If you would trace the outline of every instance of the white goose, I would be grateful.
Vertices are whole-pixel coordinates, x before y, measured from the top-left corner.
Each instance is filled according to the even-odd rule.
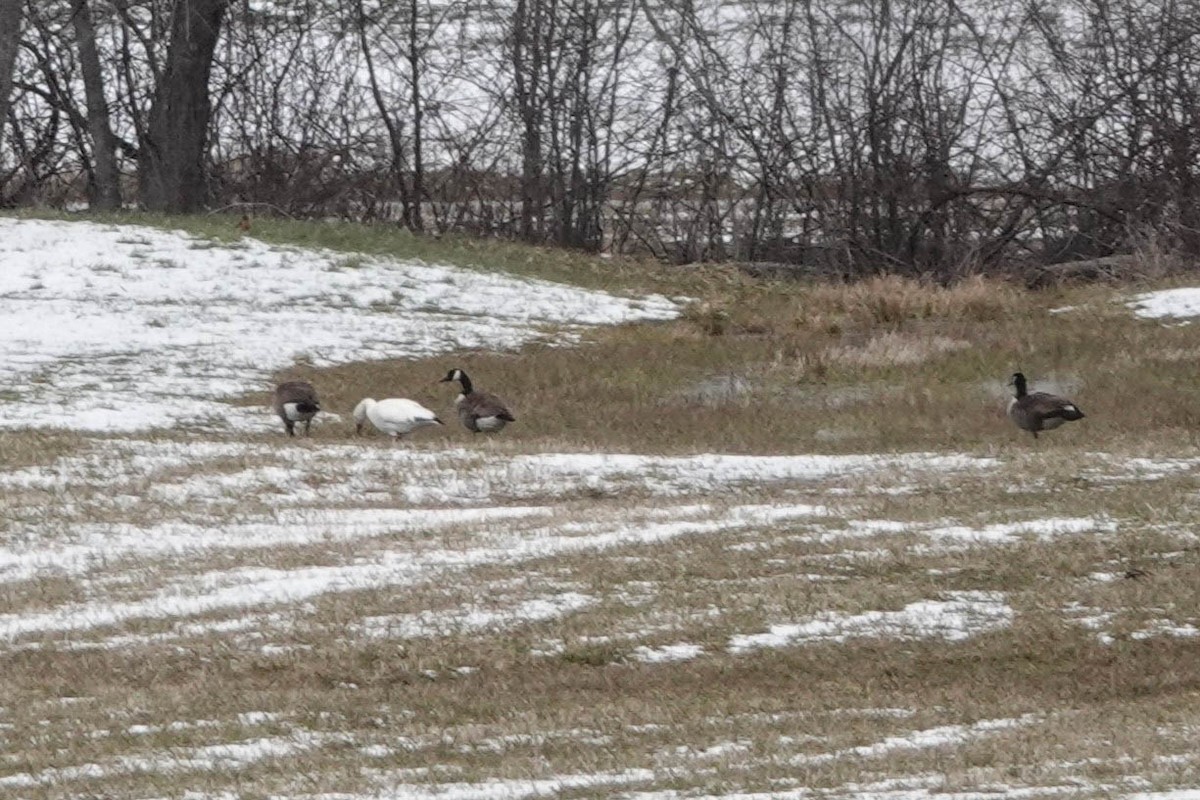
[[[434,412],[409,399],[391,398],[378,401],[372,398],[365,398],[355,407],[353,414],[356,424],[356,434],[360,434],[367,419],[380,431],[393,437],[401,438],[422,427],[444,425]]]

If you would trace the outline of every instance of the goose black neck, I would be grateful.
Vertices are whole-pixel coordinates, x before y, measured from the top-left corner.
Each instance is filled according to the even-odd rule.
[[[1025,397],[1027,394],[1027,386],[1025,377],[1019,373],[1014,376],[1015,396],[1019,399]]]
[[[472,382],[465,372],[460,371],[458,379],[462,388],[463,394],[470,394],[473,390]]]

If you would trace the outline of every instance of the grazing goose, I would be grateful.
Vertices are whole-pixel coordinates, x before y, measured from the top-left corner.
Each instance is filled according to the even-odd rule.
[[[320,410],[318,396],[313,386],[308,381],[286,381],[277,386],[274,393],[273,408],[283,421],[289,437],[295,435],[294,427],[296,422],[303,422],[305,435],[309,435],[311,420]]]
[[[500,398],[490,393],[475,391],[468,375],[460,369],[451,369],[440,382],[448,382],[457,381],[461,384],[462,390],[455,400],[458,416],[464,427],[473,432],[497,432],[503,429],[507,423],[514,422],[515,418]]]
[[[1065,422],[1082,419],[1085,415],[1074,403],[1062,397],[1042,392],[1027,393],[1027,384],[1025,376],[1018,372],[1013,374],[1009,384],[1015,387],[1015,395],[1008,405],[1008,416],[1018,427],[1029,432],[1037,439],[1039,431],[1051,430],[1060,426]]]
[[[408,399],[391,398],[378,401],[372,398],[364,398],[355,408],[353,414],[356,424],[356,435],[360,435],[365,423],[368,419],[377,430],[396,438],[401,438],[419,428],[444,424],[435,413],[416,402]]]

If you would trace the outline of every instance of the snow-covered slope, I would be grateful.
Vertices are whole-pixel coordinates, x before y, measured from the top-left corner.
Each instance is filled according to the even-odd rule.
[[[0,427],[59,427],[91,431],[130,431],[169,426],[251,429],[272,425],[260,409],[233,408],[221,399],[266,387],[270,374],[301,359],[323,366],[355,360],[426,356],[459,348],[515,348],[544,334],[549,326],[568,335],[582,326],[669,319],[677,314],[677,305],[662,296],[630,299],[558,284],[437,265],[274,246],[250,239],[229,245],[153,228],[0,218]]]

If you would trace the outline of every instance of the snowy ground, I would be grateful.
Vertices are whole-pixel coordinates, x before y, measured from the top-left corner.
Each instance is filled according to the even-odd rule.
[[[0,795],[18,797],[368,800],[568,797],[679,798],[845,798],[1127,797],[1192,800],[1200,773],[1193,702],[1136,714],[1124,704],[1054,703],[970,681],[925,703],[918,691],[941,676],[884,671],[859,685],[852,674],[878,660],[979,670],[1033,641],[1094,650],[1101,670],[1124,658],[1186,646],[1200,635],[1200,612],[1143,588],[1187,562],[1200,510],[1170,500],[1195,489],[1200,458],[1126,458],[1090,451],[1065,466],[1032,450],[1019,458],[943,453],[763,456],[532,452],[504,441],[285,440],[243,435],[274,424],[267,412],[225,404],[298,357],[322,364],[486,346],[516,346],[546,332],[677,314],[664,298],[636,300],[441,267],[273,248],[247,241],[231,249],[148,229],[0,220],[3,390],[1,443],[61,427],[83,432],[62,455],[13,458],[0,468],[0,659],[15,696],[0,698]],[[825,665],[824,686],[850,672],[841,694],[805,695],[806,682]]]
[[[551,283],[428,264],[272,246],[248,238],[231,247],[155,228],[0,218],[0,385],[4,391],[0,427],[55,427],[91,431],[130,431],[181,426],[212,430],[261,430],[269,421],[256,409],[234,408],[221,400],[268,387],[271,373],[302,360],[317,367],[362,360],[427,356],[462,348],[510,349],[550,333],[563,342],[583,326],[673,318],[679,306],[662,297],[631,299]]]
[[[56,578],[86,581],[91,600],[0,617],[0,646],[19,646],[70,630],[74,647],[110,642],[113,628],[133,620],[154,620],[191,635],[245,621],[248,611],[266,615],[325,594],[444,581],[455,573],[490,564],[512,565],[562,554],[666,542],[675,538],[753,530],[772,523],[812,522],[815,537],[860,538],[874,527],[829,533],[818,523],[837,514],[823,505],[737,502],[737,487],[809,484],[902,472],[989,469],[989,460],[934,456],[652,457],[593,454],[494,455],[482,463],[477,452],[458,449],[430,451],[373,446],[322,446],[317,460],[311,450],[235,444],[133,440],[107,442],[92,455],[0,474],[0,485],[10,499],[29,489],[31,503],[8,506],[9,519],[40,518],[34,525],[14,524],[9,531],[10,546],[0,548],[0,583]],[[466,528],[452,547],[406,546],[368,561],[290,569],[267,567],[206,571],[188,565],[208,563],[224,553],[302,547],[372,546],[389,539]],[[955,638],[1002,623],[1006,613],[995,598],[967,595],[905,611],[903,621],[881,616],[878,628],[900,627]],[[635,493],[647,496],[643,502],[606,504],[585,522],[562,518],[562,503],[585,494],[622,498]],[[42,497],[72,486],[73,506],[53,525],[45,525]],[[396,624],[393,636],[456,627],[430,619],[420,625]],[[568,591],[566,601],[549,597],[547,607],[569,614],[581,597]],[[1106,528],[1106,521],[1075,520],[1072,533]],[[125,597],[131,568],[140,576],[137,599]],[[161,573],[161,585],[152,592],[143,591],[154,573]],[[218,526],[184,519],[197,514],[221,521]],[[859,631],[872,629],[870,619],[846,624]],[[246,497],[255,497],[260,513],[247,514]],[[935,541],[945,537],[945,530],[921,531]],[[500,616],[518,624],[523,614],[506,612]],[[255,465],[226,473],[229,462]],[[450,615],[456,623],[470,614],[461,608]],[[338,474],[338,483],[321,484],[320,477]],[[1030,529],[1058,530],[1053,520]],[[133,640],[118,632],[115,641],[123,647]],[[829,619],[820,629],[836,629],[840,623]],[[176,476],[180,464],[188,464],[188,475]],[[121,518],[155,520],[136,525]]]
[[[1192,318],[1200,315],[1200,288],[1185,287],[1174,289],[1147,292],[1135,296],[1128,303],[1138,317],[1149,319],[1165,319],[1185,322]]]
[[[5,523],[0,558],[0,589],[11,599],[0,619],[0,658],[66,658],[107,652],[118,656],[211,653],[217,641],[222,658],[285,666],[317,655],[328,643],[444,653],[428,680],[466,682],[490,669],[489,642],[506,642],[531,664],[567,659],[579,646],[613,648],[626,664],[668,669],[758,658],[766,652],[876,641],[962,643],[1005,632],[1030,609],[1028,597],[970,578],[902,600],[863,600],[858,610],[796,610],[776,598],[777,589],[808,583],[835,598],[861,595],[860,565],[923,564],[932,578],[1010,548],[1079,544],[1083,549],[1138,528],[1138,521],[1110,516],[1035,516],[999,524],[939,514],[916,519],[879,516],[905,496],[983,486],[1007,469],[999,460],[934,454],[762,457],[526,453],[417,445],[398,448],[378,438],[356,444],[220,442],[129,437],[99,440],[50,464],[0,471]],[[361,774],[367,788],[274,794],[315,799],[597,797],[811,797],[805,778],[813,769],[856,776],[816,793],[822,797],[982,797],[928,771],[929,764],[966,757],[997,737],[1022,751],[1069,722],[1062,711],[959,720],[952,709],[843,707],[836,713],[880,716],[877,735],[795,737],[811,724],[769,718],[769,753],[757,732],[714,742],[678,740],[655,765],[528,778],[482,777],[465,780],[456,760],[481,753],[532,753],[551,742],[612,744],[613,733],[467,724],[432,733],[419,706],[393,728],[315,722],[308,712],[242,707],[233,718],[161,718],[138,710],[123,724],[85,688],[65,713],[0,711],[0,730],[23,732],[68,727],[95,745],[34,768],[15,761],[0,773],[0,786],[15,790],[96,791],[150,775],[200,786],[216,775],[249,782],[262,770],[316,771],[348,748],[378,766]],[[1079,600],[1061,604],[1060,618],[1108,648],[1131,641],[1197,636],[1200,616],[1183,609],[1159,608],[1133,625],[1094,595],[1122,582],[1119,574],[1096,569],[1079,583]],[[1006,791],[1026,796],[1122,794],[1145,787],[1145,776],[1200,767],[1182,752],[1169,761],[1132,767],[1141,778],[1098,780],[1089,766],[1047,767],[1050,783],[1008,781]],[[688,592],[711,583],[712,599],[678,607],[670,583],[618,578],[622,570],[714,546],[737,577],[683,582]],[[1200,464],[1151,470],[1145,461],[1126,467],[1095,453],[1086,465],[1106,492],[1126,492],[1134,474],[1176,480],[1200,474]],[[724,779],[762,769],[791,773],[773,792],[700,792],[715,765],[737,765]],[[662,737],[658,726],[627,725],[619,739]],[[892,759],[916,761],[885,779],[874,765]],[[438,770],[410,765],[436,761],[449,740],[458,752]],[[1185,727],[1164,723],[1162,737],[1186,739]],[[222,791],[186,795],[194,799],[239,797]],[[681,795],[671,788],[683,779],[698,789]],[[105,796],[155,797],[145,790]],[[803,571],[783,561],[798,552]]]

